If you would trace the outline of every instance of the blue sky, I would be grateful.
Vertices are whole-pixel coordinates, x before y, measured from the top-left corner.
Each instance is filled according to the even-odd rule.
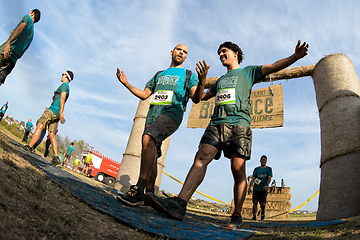
[[[142,90],[147,82],[158,70],[166,69],[170,64],[170,51],[177,43],[185,43],[190,50],[184,66],[194,72],[198,61],[204,59],[211,65],[208,77],[222,75],[227,71],[221,64],[216,53],[218,46],[225,41],[233,41],[242,48],[246,58],[240,66],[269,64],[292,54],[298,38],[309,43],[309,55],[291,66],[302,66],[315,64],[326,55],[334,53],[344,53],[351,59],[357,72],[360,68],[359,54],[360,32],[356,29],[359,25],[360,5],[358,1],[307,1],[284,0],[280,1],[205,1],[178,0],[124,1],[41,1],[1,0],[0,5],[0,43],[4,42],[22,17],[35,7],[42,11],[41,20],[35,26],[34,41],[0,89],[0,103],[9,102],[8,114],[19,120],[37,119],[50,104],[53,92],[60,84],[61,74],[68,69],[74,71],[75,79],[70,84],[71,93],[64,111],[66,123],[59,126],[59,135],[75,140],[84,140],[95,147],[98,151],[120,162],[126,146],[139,100],[120,84],[115,75],[117,66],[126,73],[129,82]],[[283,177],[286,185],[291,187],[292,208],[302,204],[318,190],[320,185],[320,128],[313,81],[310,77],[279,81],[273,84],[282,83],[284,96],[284,127],[271,129],[254,129],[252,159],[247,162],[247,176],[259,165],[259,157],[264,154],[268,156],[268,165],[273,168],[274,178],[279,182]],[[188,111],[179,130],[172,136],[164,170],[183,182],[192,163],[203,129],[186,129]],[[222,158],[209,164],[206,178],[197,190],[229,203],[233,196],[232,192],[233,182],[228,159]],[[160,188],[176,194],[182,186],[164,174]],[[317,197],[301,209],[317,210]],[[269,87],[269,82],[254,85],[254,89]]]

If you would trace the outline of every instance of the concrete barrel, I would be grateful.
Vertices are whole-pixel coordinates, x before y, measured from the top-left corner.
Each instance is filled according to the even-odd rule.
[[[317,103],[319,111],[321,134],[321,180],[320,187],[319,206],[317,216],[317,220],[328,220],[344,218],[360,215],[360,189],[356,186],[360,181],[360,91],[360,85],[355,71],[349,58],[342,54],[332,54],[321,59],[316,65],[312,75],[314,82]]]
[[[147,114],[149,107],[150,96],[147,100],[140,100],[135,116],[133,126],[129,138],[125,152],[118,172],[116,181],[114,187],[117,190],[124,192],[126,192],[130,189],[130,185],[133,185],[137,183],[140,172],[141,155],[142,145],[142,136],[144,129]],[[161,148],[162,152],[162,156],[158,160],[158,173],[157,178],[155,184],[155,191],[158,191],[161,181],[162,171],[164,167],[164,163],[167,152],[169,145],[170,138],[167,138],[163,143]]]

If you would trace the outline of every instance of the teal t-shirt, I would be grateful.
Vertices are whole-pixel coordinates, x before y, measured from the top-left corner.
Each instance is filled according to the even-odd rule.
[[[1,111],[4,115],[8,107],[6,104],[4,104],[1,109]]]
[[[33,126],[33,124],[32,123],[28,121],[26,124],[26,130],[30,131]]]
[[[66,102],[69,96],[69,85],[66,81],[65,83],[62,83],[54,92],[53,100],[50,107],[48,109],[52,111],[58,118],[60,118],[59,114],[60,106],[61,94],[62,92],[66,92],[66,96],[65,101]]]
[[[13,63],[14,63],[21,57],[23,53],[29,46],[33,39],[34,33],[34,25],[33,21],[29,15],[27,13],[22,19],[14,30],[13,34],[18,27],[21,23],[25,23],[27,25],[26,26],[17,39],[16,39],[10,43],[10,58]],[[0,53],[4,55],[4,50],[6,43],[5,41],[0,47]]]
[[[169,116],[179,126],[182,122],[184,111],[184,103],[186,99],[186,91],[184,87],[186,80],[186,68],[169,68],[159,74],[155,80],[153,76],[153,78],[147,82],[146,86],[153,94],[150,101],[150,107],[147,116],[145,125],[151,124],[158,116],[163,114]],[[189,90],[193,87],[198,85],[198,79],[196,75],[192,72],[189,83],[187,87]]]
[[[266,168],[261,168],[260,166],[254,169],[252,176],[253,177],[255,178],[253,190],[260,191],[264,191],[263,188],[267,183],[268,181],[268,177],[271,176],[272,178],[272,168],[268,166],[264,167]]]
[[[229,124],[230,125],[250,127],[251,120],[250,113],[250,96],[253,85],[263,79],[262,70],[262,66],[246,66],[248,67],[235,69],[228,72],[219,78],[215,84],[210,89],[211,93],[215,96],[215,104],[214,113],[211,117],[210,125],[217,125],[223,123]]]
[[[70,156],[71,156],[72,152],[74,149],[74,147],[70,145],[67,147],[67,150],[66,154]]]

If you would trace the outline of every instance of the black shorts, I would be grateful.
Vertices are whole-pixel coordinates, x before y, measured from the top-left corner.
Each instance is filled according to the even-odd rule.
[[[65,158],[70,159],[70,155],[66,154],[65,157]]]
[[[220,156],[221,150],[223,151],[225,157],[231,159],[231,154],[237,154],[244,158],[245,160],[249,160],[251,155],[252,133],[251,129],[249,127],[241,126],[235,126],[227,124],[221,124],[217,125],[209,125],[205,131],[201,139],[200,144],[208,144],[213,146],[217,148],[218,152],[214,158],[219,160]]]
[[[258,200],[259,203],[266,203],[266,199],[268,192],[266,191],[261,191],[253,190],[253,195],[252,199],[254,203],[255,200]]]
[[[161,151],[161,146],[163,141],[168,137],[174,133],[178,128],[177,124],[168,116],[166,115],[161,115],[155,119],[150,125],[146,126],[143,135],[148,135],[152,137],[155,140],[156,144],[157,152],[158,156],[156,157],[160,158],[162,154]]]

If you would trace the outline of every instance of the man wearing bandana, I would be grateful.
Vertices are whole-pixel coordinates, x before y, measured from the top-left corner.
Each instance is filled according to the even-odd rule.
[[[59,120],[63,125],[65,122],[65,120],[63,112],[64,111],[65,103],[69,96],[69,84],[73,79],[74,75],[71,71],[67,70],[62,75],[61,81],[62,83],[54,92],[53,100],[50,107],[46,109],[38,121],[35,132],[32,139],[28,145],[24,144],[23,148],[28,151],[33,152],[34,150],[33,148],[39,139],[42,131],[47,128],[48,130],[48,135],[50,139],[54,154],[52,162],[53,166],[61,163],[58,155],[57,143],[55,137],[55,133],[58,126]]]

